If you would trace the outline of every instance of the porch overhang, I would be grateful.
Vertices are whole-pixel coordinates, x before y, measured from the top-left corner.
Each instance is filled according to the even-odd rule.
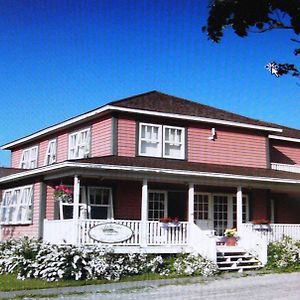
[[[170,166],[158,167],[160,161],[153,159],[156,163],[148,167],[142,164],[138,164],[136,158],[128,159],[129,158],[120,159],[119,163],[115,162],[112,157],[101,158],[102,161],[98,163],[92,159],[88,159],[76,161],[69,161],[25,171],[0,178],[0,186],[18,182],[35,178],[41,178],[44,180],[53,180],[75,175],[75,174],[88,177],[119,179],[132,179],[141,180],[145,178],[152,181],[181,182],[187,183],[192,182],[196,184],[201,184],[220,185],[220,180],[224,186],[239,185],[243,187],[253,187],[257,188],[261,187],[281,190],[285,188],[296,191],[300,191],[300,174],[290,174],[287,172],[264,169],[233,167],[193,163],[186,163],[181,165],[185,167],[180,168],[180,162],[172,162]],[[176,164],[176,168],[172,168],[172,164]],[[190,170],[186,166],[191,166]],[[138,160],[143,161],[139,157]]]

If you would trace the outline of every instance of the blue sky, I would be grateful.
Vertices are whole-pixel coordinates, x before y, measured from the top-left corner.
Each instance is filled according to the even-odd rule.
[[[0,96],[1,106],[0,141],[1,145],[55,123],[97,107],[107,102],[152,90],[156,90],[193,100],[255,118],[300,128],[300,87],[295,79],[284,77],[278,79],[268,73],[263,67],[271,60],[298,62],[292,53],[294,46],[288,39],[293,35],[287,31],[270,32],[262,35],[258,34],[242,39],[227,31],[221,44],[212,44],[201,31],[207,16],[207,1],[186,0],[178,1],[131,1],[127,0],[101,1],[54,1],[10,1],[0,1]],[[0,151],[0,165],[9,165],[9,152]]]

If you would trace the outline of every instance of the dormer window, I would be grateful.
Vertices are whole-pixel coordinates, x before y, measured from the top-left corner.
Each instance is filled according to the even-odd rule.
[[[90,128],[87,128],[73,133],[69,135],[69,142],[68,159],[78,159],[88,157],[90,152]]]
[[[139,150],[139,155],[144,156],[161,157],[181,159],[184,159],[185,155],[185,133],[184,128],[164,125],[160,125],[147,123],[140,123],[140,127]]]
[[[20,168],[25,169],[30,169],[35,168],[37,167],[38,151],[38,146],[33,146],[35,147],[28,148],[23,150],[20,163]]]
[[[55,139],[48,141],[48,144],[45,157],[45,165],[49,165],[55,163],[56,161],[56,139]]]

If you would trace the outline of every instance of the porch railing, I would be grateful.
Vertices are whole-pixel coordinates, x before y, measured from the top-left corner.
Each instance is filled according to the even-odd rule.
[[[105,223],[113,223],[127,226],[132,230],[133,234],[128,240],[119,243],[109,244],[111,245],[138,246],[143,244],[143,238],[142,240],[143,232],[142,221],[130,220],[74,220],[44,220],[44,241],[56,244],[71,244],[84,245],[103,244],[91,238],[88,233],[91,228],[97,225]],[[146,245],[152,246],[167,245],[188,245],[189,230],[189,226],[188,222],[182,222],[177,226],[167,225],[157,221],[147,221],[146,223],[147,229]]]
[[[293,165],[277,163],[271,163],[271,169],[283,171],[298,173],[300,173],[300,165]]]
[[[256,233],[259,237],[265,238],[268,243],[282,240],[284,236],[288,236],[296,240],[300,240],[300,224],[278,224],[258,225],[254,225],[250,223],[242,224],[244,225],[242,226]]]
[[[181,222],[177,225],[170,225],[166,224],[156,221],[147,221],[147,228],[148,235],[147,244],[150,245],[188,245],[188,222]]]

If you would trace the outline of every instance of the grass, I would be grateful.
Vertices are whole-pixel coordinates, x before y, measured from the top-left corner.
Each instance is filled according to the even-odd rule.
[[[0,277],[0,291],[6,291],[29,290],[39,289],[64,287],[75,286],[80,286],[98,284],[103,284],[110,283],[113,281],[103,280],[63,280],[52,282],[48,282],[44,280],[38,279],[30,279],[20,280],[16,278],[16,275],[12,274],[2,274]],[[147,273],[149,274],[144,274],[132,276],[128,276],[123,278],[117,282],[141,281],[148,280],[162,279],[167,277],[154,273]],[[166,278],[178,278],[183,276],[172,275],[174,276],[169,276]]]
[[[81,286],[99,284],[103,284],[112,283],[112,281],[96,279],[92,280],[63,280],[52,282],[48,282],[44,280],[40,279],[29,279],[21,280],[17,279],[16,275],[12,274],[2,274],[0,277],[0,291],[7,291],[28,290],[54,288],[64,287]],[[189,276],[175,275],[164,276],[154,273],[148,273],[139,275],[123,277],[117,282],[143,281],[148,280],[165,279],[180,278],[187,277]],[[276,273],[296,272],[300,272],[300,266],[298,267],[279,269],[265,267],[257,271],[256,270],[257,275]],[[215,276],[221,277],[225,274],[221,274]]]

